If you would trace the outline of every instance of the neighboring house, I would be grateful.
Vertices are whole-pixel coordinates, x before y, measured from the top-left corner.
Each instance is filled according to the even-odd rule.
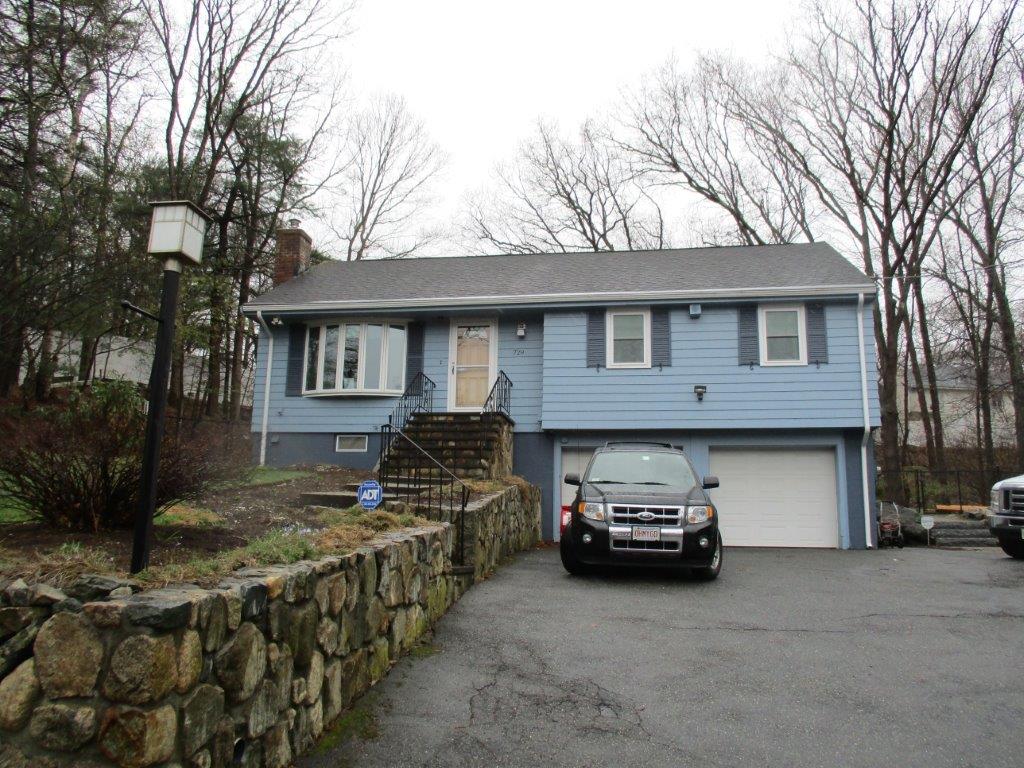
[[[105,334],[98,340],[96,352],[89,380],[124,380],[148,386],[153,361],[154,347],[151,341]],[[56,386],[81,383],[80,373],[81,339],[57,333],[55,341],[55,373],[53,381]],[[186,397],[195,398],[200,396],[206,378],[206,362],[204,356],[192,354],[186,358],[184,366],[184,389]],[[246,372],[242,396],[243,405],[251,406],[253,393],[251,372]],[[30,333],[28,343],[31,352],[36,353],[39,347],[39,334]],[[23,363],[21,375],[23,381],[28,367]]]
[[[514,422],[513,471],[543,489],[545,539],[558,538],[558,516],[574,490],[562,484],[564,473],[583,469],[594,448],[614,439],[671,442],[687,450],[699,472],[718,475],[722,485],[711,494],[720,511],[726,545],[864,547],[873,538],[874,459],[869,430],[879,425],[872,318],[873,283],[827,244],[333,262],[303,272],[311,242],[301,229],[279,231],[278,286],[245,306],[245,314],[261,322],[252,426],[270,464],[333,463],[372,470],[378,458],[380,425],[387,423],[405,388],[421,372],[436,384],[433,411],[478,412],[502,372],[512,382],[511,415]]]
[[[937,390],[945,444],[949,446],[978,446],[981,427],[977,387],[969,362],[965,361],[963,366],[939,365],[936,371]],[[996,447],[1009,447],[1015,444],[1014,410],[1009,381],[1005,373],[993,369],[989,395],[991,405],[993,442]],[[926,445],[918,390],[912,380],[905,393],[901,382],[899,394],[900,415],[908,431],[908,445],[921,446]],[[925,398],[930,397],[925,383]]]

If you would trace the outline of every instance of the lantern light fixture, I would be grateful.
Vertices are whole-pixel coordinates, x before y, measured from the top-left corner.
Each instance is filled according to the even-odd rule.
[[[201,209],[190,201],[174,200],[151,202],[152,214],[148,248],[148,253],[156,257],[164,259],[176,258],[198,266],[202,260],[203,242],[210,217]]]

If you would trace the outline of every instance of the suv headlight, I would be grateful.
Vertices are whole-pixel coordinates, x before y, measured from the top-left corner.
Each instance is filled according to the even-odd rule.
[[[692,524],[705,522],[714,516],[713,507],[702,505],[688,507],[686,515],[687,522]]]
[[[603,503],[587,502],[581,502],[581,514],[586,518],[597,521],[605,521],[605,507]]]
[[[993,514],[998,514],[1001,510],[1001,502],[1002,492],[999,490],[991,490],[990,505],[992,515]]]

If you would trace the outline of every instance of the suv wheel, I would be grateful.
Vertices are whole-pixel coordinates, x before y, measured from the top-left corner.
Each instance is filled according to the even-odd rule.
[[[590,572],[589,567],[580,560],[571,539],[571,534],[567,529],[563,534],[560,540],[560,555],[563,566],[568,573],[575,576],[584,575]]]
[[[999,537],[999,543],[1004,552],[1011,557],[1017,559],[1024,559],[1024,539],[1005,537]]]
[[[706,567],[694,569],[694,573],[699,579],[711,581],[717,578],[721,571],[724,554],[724,549],[720,531],[718,534],[716,548],[711,565]]]

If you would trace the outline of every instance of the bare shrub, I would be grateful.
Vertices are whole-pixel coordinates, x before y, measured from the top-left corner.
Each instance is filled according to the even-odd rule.
[[[135,518],[145,424],[142,396],[129,382],[102,382],[87,390],[73,393],[65,404],[40,409],[20,419],[16,435],[0,449],[0,493],[31,517],[52,527],[80,531],[129,527]],[[211,429],[164,439],[157,492],[158,509],[198,496],[212,484],[242,471],[246,463],[229,447],[230,433]]]

